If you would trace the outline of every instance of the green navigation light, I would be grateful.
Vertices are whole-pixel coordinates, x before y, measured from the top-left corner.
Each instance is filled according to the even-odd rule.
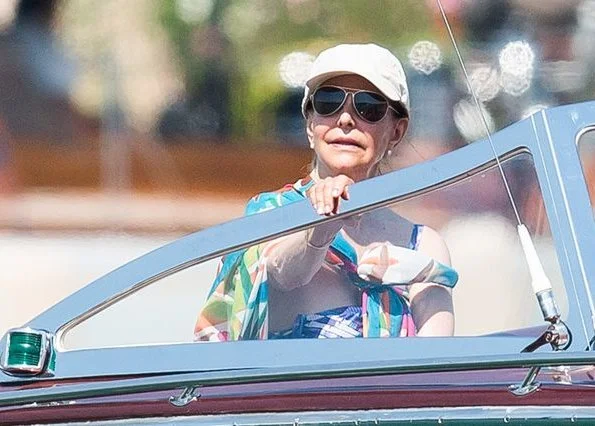
[[[49,334],[44,331],[27,328],[9,330],[7,334],[6,344],[0,360],[0,369],[9,374],[21,376],[32,375],[38,375],[44,373],[51,373],[48,369],[49,365],[49,361],[52,357],[53,351],[51,346],[52,340]]]
[[[39,365],[40,361],[42,344],[42,336],[38,334],[22,332],[13,332],[10,336],[10,341],[7,354],[8,354],[8,359],[7,363],[12,366],[34,367]]]

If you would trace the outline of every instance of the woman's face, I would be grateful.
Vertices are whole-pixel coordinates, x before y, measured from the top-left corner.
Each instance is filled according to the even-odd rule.
[[[329,116],[321,116],[312,110],[309,114],[307,120],[307,129],[310,145],[315,150],[317,173],[322,178],[343,174],[351,177],[355,182],[375,175],[379,161],[385,156],[388,149],[392,149],[402,138],[407,128],[407,119],[399,119],[390,109],[383,119],[375,123],[370,123],[360,118],[354,110],[351,93],[340,110]],[[355,90],[367,90],[382,93],[367,80],[360,76],[351,74],[334,77],[324,82],[320,86],[329,85],[338,86]]]

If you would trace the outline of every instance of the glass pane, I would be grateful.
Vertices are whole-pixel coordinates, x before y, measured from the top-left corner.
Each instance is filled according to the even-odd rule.
[[[300,334],[313,318],[310,314],[320,314],[316,320],[327,324],[328,310],[350,306],[361,320],[361,312],[367,311],[369,319],[373,314],[369,302],[372,293],[362,288],[357,278],[368,246],[376,242],[388,241],[395,245],[406,247],[414,240],[413,224],[425,224],[437,230],[445,240],[449,249],[453,267],[458,271],[460,278],[453,292],[456,335],[482,335],[543,324],[516,230],[517,222],[498,169],[491,166],[446,187],[363,214],[357,227],[346,225],[341,233],[344,237],[343,243],[333,243],[342,255],[334,252],[335,259],[324,250],[325,259],[309,283],[295,284],[311,267],[311,261],[290,264],[285,271],[297,271],[288,282],[291,288],[280,289],[281,284],[273,284],[273,270],[266,271],[269,282],[267,297],[259,300],[267,306],[270,337],[295,330],[299,322]],[[164,278],[123,299],[66,333],[66,347],[108,346],[192,341],[195,322],[216,276],[219,258]],[[554,286],[554,292],[563,315],[568,313],[568,303],[531,157],[528,153],[519,153],[502,163],[520,217],[532,235],[539,255]],[[236,299],[233,318],[244,318],[245,299],[237,299],[238,293],[253,294],[262,269],[247,259],[245,273],[250,281],[239,281],[233,292],[222,293],[218,300]],[[385,228],[359,233],[367,219],[380,216],[389,225]],[[243,330],[251,329],[256,337],[264,319],[256,316],[250,329],[248,320],[239,323]],[[277,267],[290,256],[267,263],[268,267]],[[406,299],[414,287],[400,286]],[[397,253],[395,260],[407,264],[410,260]],[[267,259],[272,259],[279,248],[267,251]],[[413,322],[419,319],[413,310]]]
[[[197,313],[201,306],[216,274],[216,270],[219,259],[209,261],[186,269],[164,278],[133,293],[64,333],[63,340],[64,347],[71,349],[164,343],[189,342],[193,340],[193,329]]]
[[[578,150],[587,185],[592,208],[595,212],[595,131],[591,130],[582,134],[578,142]]]
[[[407,77],[411,104],[409,132],[392,165],[400,168],[452,151],[484,136],[484,128],[435,0],[332,1],[308,0],[191,1],[185,0],[21,1],[11,0],[0,3],[0,133],[0,225],[9,237],[0,236],[2,284],[18,295],[26,278],[37,300],[26,308],[16,306],[7,295],[0,303],[0,331],[22,324],[88,280],[90,267],[79,273],[68,253],[57,261],[42,254],[44,264],[60,262],[59,276],[23,273],[32,257],[10,233],[69,232],[124,232],[140,235],[182,234],[229,220],[242,214],[244,201],[261,189],[278,187],[304,172],[311,156],[301,110],[304,84],[314,57],[333,44],[373,42],[387,48],[402,61]],[[491,133],[543,108],[591,99],[595,83],[593,70],[594,0],[544,1],[442,1]],[[441,195],[432,195],[412,218],[433,224],[448,237],[453,227],[448,215],[480,215],[465,197],[444,207]],[[119,263],[92,270],[94,277]],[[510,220],[510,211],[495,213]],[[82,251],[76,242],[71,249]]]
[[[427,224],[440,231],[450,250],[452,261],[461,277],[453,293],[456,320],[455,331],[456,335],[477,335],[543,324],[541,313],[531,287],[531,281],[516,228],[517,220],[498,169],[494,166],[446,188],[398,204],[396,208],[399,213],[416,221]],[[556,299],[564,317],[568,309],[568,303],[543,202],[531,156],[525,152],[503,162],[503,169],[522,223],[528,228],[546,272],[552,283]]]

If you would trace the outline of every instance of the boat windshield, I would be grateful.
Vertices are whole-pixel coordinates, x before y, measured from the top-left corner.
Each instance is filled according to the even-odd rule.
[[[398,215],[414,223],[425,224],[441,231],[450,250],[453,266],[459,273],[460,279],[453,291],[455,318],[455,336],[477,336],[536,326],[544,323],[533,293],[529,275],[516,230],[516,221],[498,169],[492,164],[456,182],[423,194],[379,208]],[[193,341],[195,323],[217,274],[218,258],[173,274],[127,296],[100,312],[88,318],[63,334],[65,348],[79,348]],[[532,235],[539,255],[553,284],[557,301],[564,316],[568,313],[568,303],[539,187],[537,183],[532,156],[526,152],[519,152],[510,156],[502,164],[523,221]]]
[[[432,162],[481,146],[487,135],[497,135],[548,108],[590,100],[594,93],[595,0],[539,1],[519,0],[442,0],[448,20],[443,19],[436,0],[321,1],[299,0],[109,2],[67,2],[55,11],[55,41],[77,59],[72,69],[57,48],[41,63],[35,49],[22,47],[20,40],[47,32],[28,25],[0,28],[0,53],[12,54],[0,82],[7,96],[0,98],[0,192],[6,159],[15,157],[24,190],[3,204],[0,220],[12,232],[77,230],[88,239],[85,252],[69,240],[72,250],[58,255],[52,245],[34,252],[0,233],[10,255],[0,256],[0,268],[9,278],[11,292],[0,301],[0,312],[7,312],[8,323],[0,322],[0,335],[9,327],[20,325],[102,274],[135,257],[190,232],[212,229],[242,215],[245,201],[259,192],[270,191],[307,175],[312,156],[301,106],[306,80],[316,55],[335,44],[374,42],[390,50],[403,64],[409,92],[409,125],[406,137],[391,153],[390,166],[397,185],[443,174],[446,167],[434,171]],[[499,335],[544,324],[518,238],[517,219],[499,169],[493,161],[440,184],[434,184],[368,211],[394,215],[409,223],[432,227],[444,238],[459,279],[452,292],[456,336]],[[195,342],[195,323],[211,294],[223,258],[217,257],[192,266],[168,265],[176,271],[153,282],[106,282],[107,303],[67,323],[59,333],[61,347],[73,349]],[[549,163],[515,142],[519,150],[504,153],[501,164],[520,220],[527,226],[550,281],[563,318],[572,317],[572,308],[588,289],[573,293],[561,278],[571,262],[553,239],[562,222],[549,224],[544,205],[552,206],[551,191],[541,189],[537,177]],[[592,205],[595,210],[595,130],[580,134],[577,145]],[[154,239],[120,255],[116,234],[156,234]],[[40,294],[41,303],[14,303],[23,293]],[[23,279],[32,263],[42,272],[26,285]],[[53,90],[61,94],[50,103],[37,102]],[[351,288],[353,306],[363,306],[361,294]],[[108,246],[94,240],[97,231],[107,232]],[[79,315],[73,300],[62,305]],[[101,251],[117,252],[119,258],[98,255]],[[452,28],[457,43],[451,42],[446,27]],[[41,319],[64,319],[52,312]],[[24,124],[40,126],[32,134]],[[28,81],[20,76],[48,76]],[[52,117],[71,111],[74,117]],[[133,292],[117,292],[137,284]],[[55,45],[44,38],[39,46]],[[2,142],[10,136],[10,151]],[[457,60],[461,53],[466,73]],[[38,145],[39,133],[48,139]]]

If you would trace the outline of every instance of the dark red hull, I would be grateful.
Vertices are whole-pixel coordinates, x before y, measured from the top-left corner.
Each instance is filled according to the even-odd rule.
[[[0,424],[13,424],[105,420],[202,415],[347,410],[401,409],[410,408],[505,406],[595,406],[595,389],[588,374],[576,373],[572,375],[573,384],[558,383],[549,373],[542,373],[538,378],[544,382],[539,390],[524,397],[515,396],[508,389],[508,385],[520,383],[526,373],[527,369],[493,370],[466,372],[429,373],[287,382],[218,386],[200,388],[200,397],[186,406],[176,407],[169,402],[169,397],[180,395],[181,389],[120,396],[92,398],[58,404],[0,408]],[[14,390],[5,386],[2,391]]]

